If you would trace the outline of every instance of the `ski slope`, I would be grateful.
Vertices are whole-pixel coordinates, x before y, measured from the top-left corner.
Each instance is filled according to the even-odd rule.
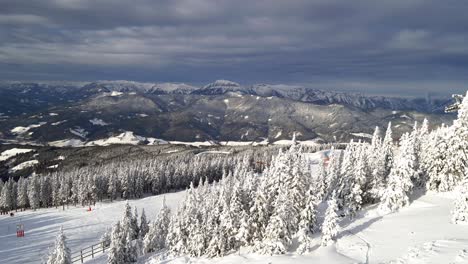
[[[91,212],[86,211],[87,208],[71,206],[63,212],[61,208],[40,209],[34,212],[30,210],[23,212],[17,212],[14,217],[0,215],[0,263],[4,264],[17,263],[42,263],[47,257],[49,251],[49,247],[53,246],[56,234],[58,233],[60,226],[63,226],[68,245],[73,252],[97,243],[102,235],[108,227],[121,218],[123,211],[125,200],[111,203],[97,203]],[[137,200],[130,200],[130,205],[138,207],[140,216],[143,207],[148,219],[154,219],[162,204],[163,197],[166,197],[166,204],[172,209],[176,209],[178,203],[183,197],[185,192],[178,192],[144,198]],[[21,238],[16,238],[16,225],[20,223],[24,224],[25,230],[25,237]]]

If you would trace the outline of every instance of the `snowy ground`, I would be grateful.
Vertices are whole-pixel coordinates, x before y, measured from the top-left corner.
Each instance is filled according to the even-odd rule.
[[[55,208],[32,211],[18,212],[14,217],[6,216],[0,216],[0,263],[10,264],[11,263],[41,263],[43,259],[47,257],[49,247],[53,245],[55,237],[60,227],[63,226],[66,235],[68,244],[72,252],[74,252],[94,244],[98,243],[101,236],[105,231],[107,227],[111,226],[114,222],[120,219],[123,213],[124,201],[110,203],[97,203],[92,212],[87,212],[86,208],[71,206],[64,211]],[[178,203],[182,198],[185,192],[179,192],[130,201],[130,205],[138,207],[140,214],[143,207],[148,219],[154,219],[162,204],[163,196],[166,196],[166,202],[171,209],[175,209]],[[25,238],[16,238],[16,225],[20,223],[24,224],[25,228]]]
[[[265,256],[249,253],[247,248],[225,257],[212,259],[181,257],[160,262],[155,256],[142,257],[141,262],[154,263],[218,263],[222,264],[241,263],[328,263],[401,263],[414,264],[468,263],[468,225],[455,225],[450,223],[450,213],[453,199],[452,194],[438,194],[430,193],[417,199],[408,207],[397,213],[383,216],[377,214],[374,207],[369,208],[353,222],[344,219],[341,223],[343,227],[336,244],[327,248],[319,247],[319,237],[315,238],[317,244],[309,254],[303,256],[293,253],[282,256]],[[106,228],[122,216],[124,202],[110,203],[98,204],[92,212],[88,212],[83,208],[72,207],[68,210],[50,209],[19,213],[14,217],[0,216],[0,263],[39,263],[53,241],[60,226],[64,227],[72,252],[97,242]],[[149,219],[153,219],[161,206],[162,196],[155,196],[129,202],[134,206],[145,209]],[[184,192],[165,194],[169,206],[174,209],[183,196]],[[16,238],[15,233],[16,223],[23,222],[26,228],[26,238]],[[106,263],[106,255],[102,256],[87,263]]]

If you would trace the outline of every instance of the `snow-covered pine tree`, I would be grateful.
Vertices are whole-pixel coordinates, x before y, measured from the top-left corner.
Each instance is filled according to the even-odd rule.
[[[297,216],[293,212],[293,206],[292,201],[289,196],[289,193],[286,186],[282,185],[279,190],[279,193],[274,205],[274,211],[266,228],[264,236],[259,249],[262,254],[284,254],[288,249],[291,243],[296,228]]]
[[[111,239],[107,262],[109,264],[126,264],[125,259],[125,241],[126,237],[122,237],[124,233],[122,231],[121,224],[119,220],[113,227],[112,230]]]
[[[384,168],[385,168],[383,172],[384,176],[384,180],[386,180],[387,176],[388,176],[393,165],[394,156],[393,151],[394,146],[393,141],[392,124],[393,123],[389,122],[384,139],[382,144],[381,153],[381,157],[382,159],[384,164]]]
[[[116,175],[115,177],[114,173],[111,173],[108,179],[108,188],[107,192],[111,200],[111,202],[115,199],[117,198],[117,184]]]
[[[300,244],[298,248],[298,252],[303,253],[308,252],[311,248],[312,244],[311,235],[316,232],[317,226],[317,203],[318,199],[313,195],[313,189],[312,186],[306,194],[305,201],[305,208],[300,212],[299,219],[300,219],[299,224],[299,230],[297,235],[296,235]]]
[[[422,164],[427,174],[426,178],[427,178],[426,188],[430,190],[441,191],[447,191],[451,189],[453,183],[447,175],[449,175],[450,165],[447,161],[450,154],[448,151],[449,146],[450,128],[446,126],[441,126],[441,127],[429,134],[426,145],[425,144],[427,154],[423,156]]]
[[[27,180],[22,177],[21,177],[18,182],[18,199],[17,197],[19,207],[24,209],[25,208],[28,206],[28,192],[27,194],[28,185]]]
[[[31,177],[29,178],[28,183],[28,197],[29,203],[32,209],[35,210],[40,207],[40,202],[39,191],[40,189],[39,182],[37,174],[33,173]]]
[[[164,198],[162,206],[160,210],[156,219],[151,223],[147,234],[145,235],[143,243],[144,253],[154,252],[160,250],[169,246],[168,239],[169,225],[176,224],[177,221],[174,217],[171,222],[170,215],[170,210],[167,206]],[[176,244],[180,241],[174,241],[178,239],[179,235],[174,233],[173,241],[170,241]],[[179,232],[181,229],[176,229],[174,225],[172,232]]]
[[[383,195],[381,203],[379,206],[380,211],[384,213],[393,212],[409,204],[409,195],[411,194],[413,186],[412,179],[416,173],[415,166],[414,142],[410,136],[406,133],[402,137],[400,141],[400,147],[395,159],[394,165],[390,173],[388,183]]]
[[[101,237],[100,239],[100,243],[101,243],[106,247],[110,245],[111,241],[111,239],[113,227],[108,227],[104,233]]]
[[[72,263],[71,258],[71,252],[66,243],[66,237],[63,231],[63,227],[61,227],[59,233],[56,238],[54,248],[48,258],[47,263],[48,264],[70,264]]]
[[[137,207],[134,208],[134,213],[133,213],[131,221],[133,229],[135,232],[133,236],[132,235],[132,239],[135,239],[139,237],[140,229],[139,231],[138,217],[139,219]]]
[[[146,210],[142,209],[142,212],[140,220],[139,233],[139,237],[144,238],[148,232],[149,228],[149,226],[146,217],[145,211]]]
[[[9,180],[3,187],[1,191],[0,200],[0,206],[2,209],[2,211],[9,211],[12,209],[13,205],[11,197],[11,193],[12,191],[10,182],[13,180]]]
[[[325,197],[325,199],[328,199],[332,193],[332,192],[336,190],[337,185],[338,181],[341,177],[342,152],[336,151],[332,148],[330,151],[330,157],[329,162],[327,167],[327,171],[326,176],[327,174],[326,183],[327,189]]]
[[[70,194],[70,186],[68,181],[66,177],[62,177],[60,181],[59,195],[60,201],[61,206],[62,204],[62,209],[65,210],[65,205],[67,204],[68,206],[68,202]]]
[[[354,174],[350,182],[350,192],[346,198],[347,203],[346,204],[347,213],[350,218],[354,218],[357,211],[361,209],[363,202],[363,196],[364,190],[366,186],[367,174],[365,161],[366,159],[365,153],[365,149],[360,145],[356,153],[357,159],[353,173]]]
[[[454,204],[454,208],[452,212],[452,222],[456,224],[463,223],[468,223],[468,178],[466,178],[458,188],[458,194],[455,200]]]
[[[322,225],[322,234],[321,245],[323,246],[327,246],[331,244],[336,237],[339,231],[339,225],[338,206],[335,193],[333,193],[330,200],[328,202],[328,206],[325,215],[324,221]]]
[[[49,176],[45,175],[40,178],[40,198],[42,206],[42,207],[46,207],[50,206],[51,202],[52,194],[51,186],[51,182]]]
[[[441,185],[443,190],[448,191],[452,190],[465,179],[468,172],[468,91],[466,96],[465,96],[459,108],[458,116],[454,123],[450,128],[450,136],[448,140],[448,150],[447,160],[448,170],[444,178],[442,178]]]
[[[129,233],[131,238],[136,238],[138,233],[135,225],[134,218],[132,213],[132,209],[128,201],[125,204],[124,213],[121,220],[121,229],[124,230],[123,233]]]
[[[341,177],[337,180],[337,184],[335,189],[330,191],[335,191],[337,195],[337,199],[338,205],[341,208],[345,207],[349,201],[349,196],[351,191],[352,185],[351,187],[354,177],[354,172],[356,163],[357,153],[356,154],[357,149],[357,145],[352,139],[347,146],[343,153],[343,159],[340,170],[342,171],[340,173]]]

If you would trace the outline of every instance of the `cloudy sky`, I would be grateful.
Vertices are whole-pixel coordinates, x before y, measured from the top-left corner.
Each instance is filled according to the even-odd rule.
[[[220,78],[233,80],[244,84],[259,83],[303,84],[318,88],[398,95],[409,95],[430,92],[446,94],[468,90],[468,1],[457,0],[280,0],[58,0],[0,0],[0,79],[15,80],[80,80],[123,79],[141,81],[173,81],[204,84]]]

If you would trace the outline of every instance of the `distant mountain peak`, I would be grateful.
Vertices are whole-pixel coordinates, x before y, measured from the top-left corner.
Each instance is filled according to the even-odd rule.
[[[222,80],[217,80],[212,83],[209,84],[204,86],[203,89],[210,89],[222,87],[228,87],[232,88],[236,87],[239,88],[240,86],[240,84],[232,81],[226,80],[220,79]]]

